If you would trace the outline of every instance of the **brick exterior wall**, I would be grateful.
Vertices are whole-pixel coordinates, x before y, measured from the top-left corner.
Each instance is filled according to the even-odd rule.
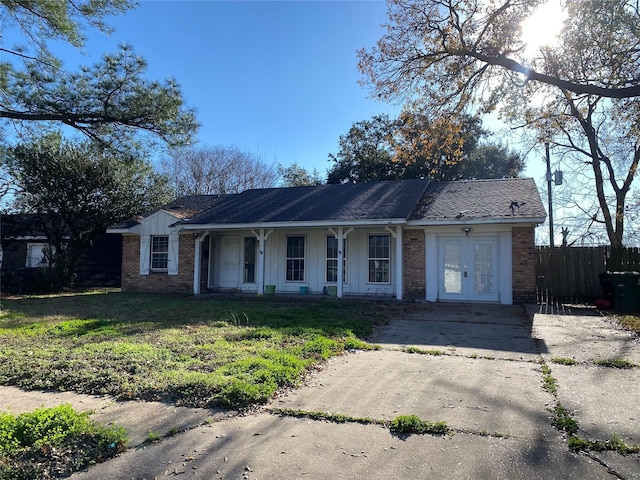
[[[535,238],[534,233],[536,227],[530,226],[525,227],[514,227],[512,231],[512,280],[513,304],[532,303],[536,303],[536,261]]]
[[[123,235],[122,278],[122,291],[137,292],[182,293],[193,293],[193,281],[194,267],[193,260],[195,253],[194,238],[191,234],[180,235],[179,244],[179,274],[174,276],[166,273],[151,273],[147,275],[140,275],[140,237],[136,235]]]
[[[425,248],[425,235],[424,230],[415,229],[413,230],[404,230],[403,235],[403,283],[404,287],[403,296],[406,300],[416,298],[424,299],[426,294]]]

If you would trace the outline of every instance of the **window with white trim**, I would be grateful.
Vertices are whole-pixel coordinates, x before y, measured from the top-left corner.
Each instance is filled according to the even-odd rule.
[[[151,271],[168,271],[169,244],[169,236],[151,236]]]
[[[369,254],[368,258],[369,272],[368,279],[370,283],[390,283],[390,235],[369,235]]]
[[[45,267],[49,266],[50,262],[50,249],[48,243],[27,243],[27,249],[26,268],[32,268]]]
[[[333,235],[327,235],[326,240],[326,269],[325,274],[327,283],[337,283],[338,279],[338,239]],[[346,266],[347,250],[346,239],[343,239],[343,283],[347,283]]]
[[[286,236],[286,281],[304,281],[305,273],[305,236]]]

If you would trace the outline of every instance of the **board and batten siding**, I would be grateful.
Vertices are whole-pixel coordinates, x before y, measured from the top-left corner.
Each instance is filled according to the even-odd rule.
[[[336,282],[326,282],[326,237],[331,234],[325,227],[316,229],[297,229],[273,231],[265,242],[265,262],[264,285],[275,285],[277,293],[298,293],[301,286],[308,287],[310,293],[322,293],[325,286],[336,285]],[[395,296],[396,288],[395,268],[396,264],[396,239],[383,228],[368,228],[366,229],[355,229],[347,235],[346,280],[343,285],[343,294]],[[390,283],[368,283],[368,236],[377,234],[390,236]],[[305,281],[286,281],[286,240],[288,236],[305,236]],[[210,249],[213,253],[210,258],[209,288],[216,288],[219,280],[218,274],[221,258],[215,253],[219,250],[220,238],[224,236],[235,236],[242,247],[244,238],[253,236],[252,231],[247,231],[212,234],[210,242]],[[239,273],[238,289],[248,292],[257,291],[257,283],[242,283],[241,272]],[[243,251],[240,247],[238,264],[243,265]]]

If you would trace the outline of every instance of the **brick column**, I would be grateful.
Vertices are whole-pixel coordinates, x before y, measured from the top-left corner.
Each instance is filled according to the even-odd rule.
[[[426,294],[425,248],[425,234],[423,230],[419,229],[404,230],[403,235],[403,269],[404,299],[410,299],[415,298],[424,299]]]
[[[512,231],[512,272],[513,303],[536,303],[536,262],[535,239],[535,226],[527,226],[525,227],[514,227]]]

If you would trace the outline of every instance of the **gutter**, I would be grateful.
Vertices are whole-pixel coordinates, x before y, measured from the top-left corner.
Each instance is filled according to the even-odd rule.
[[[320,228],[334,227],[365,226],[407,225],[407,219],[403,218],[393,218],[391,219],[345,220],[340,221],[324,220],[326,221],[282,222],[272,222],[220,224],[211,223],[207,224],[182,224],[177,222],[169,226],[176,227],[183,231],[220,230],[254,229],[257,228],[311,228],[315,227]]]
[[[419,220],[411,220],[407,222],[407,226],[446,226],[471,225],[494,224],[509,224],[530,223],[541,224],[545,222],[546,217],[495,217],[491,218],[471,219],[467,220],[463,219]]]

